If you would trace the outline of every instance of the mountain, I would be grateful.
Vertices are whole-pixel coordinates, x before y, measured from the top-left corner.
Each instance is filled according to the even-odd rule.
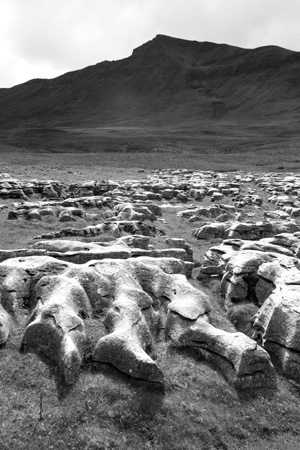
[[[181,140],[204,137],[204,142],[214,135],[213,145],[222,147],[221,137],[231,145],[242,145],[249,140],[254,143],[264,143],[267,137],[271,142],[293,137],[298,139],[300,115],[300,53],[274,46],[246,49],[223,44],[191,41],[161,35],[157,35],[154,39],[140,46],[127,58],[116,61],[105,61],[83,69],[67,73],[54,79],[35,79],[8,89],[0,89],[0,142],[12,143],[31,142],[31,146],[42,145],[46,135],[50,149],[53,138],[57,143],[63,134],[62,148],[72,147],[71,132],[96,142],[113,139],[112,130],[116,131],[115,140],[125,136],[145,138],[159,135],[170,143],[171,134]]]

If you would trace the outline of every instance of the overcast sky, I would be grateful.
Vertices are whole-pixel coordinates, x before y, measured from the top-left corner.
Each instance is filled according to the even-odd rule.
[[[106,60],[115,60],[129,56],[133,49],[152,39],[159,33],[185,39],[223,43],[249,48],[273,44],[300,52],[300,0],[0,0],[0,87],[9,87],[26,81],[33,78],[52,78],[69,71],[79,69]]]

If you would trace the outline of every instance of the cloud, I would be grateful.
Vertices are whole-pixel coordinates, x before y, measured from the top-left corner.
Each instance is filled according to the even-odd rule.
[[[272,44],[299,50],[300,30],[296,21],[300,14],[300,2],[293,0],[200,0],[28,0],[1,0],[0,11],[1,66],[0,71],[0,86],[8,86],[38,77],[52,77],[105,60],[119,59],[130,55],[133,49],[151,39],[158,33],[192,40],[222,42],[248,48]]]

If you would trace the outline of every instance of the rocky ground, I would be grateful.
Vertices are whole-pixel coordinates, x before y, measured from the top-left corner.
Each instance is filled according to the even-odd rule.
[[[294,173],[269,173],[237,171],[222,172],[181,169],[149,170],[141,167],[89,167],[74,160],[68,169],[55,163],[48,167],[42,154],[30,166],[16,153],[12,153],[0,176],[1,235],[0,266],[1,288],[1,367],[4,391],[20,400],[24,408],[32,407],[30,426],[5,397],[5,416],[2,432],[8,447],[21,448],[20,433],[8,428],[9,418],[13,418],[25,434],[27,447],[43,442],[48,449],[60,437],[60,448],[134,448],[141,439],[147,448],[166,448],[171,425],[169,419],[175,412],[173,402],[181,402],[176,424],[183,426],[186,404],[192,428],[186,438],[175,434],[168,448],[201,448],[275,448],[285,444],[294,449],[298,438],[298,428],[291,418],[298,403],[297,387],[299,382],[298,307],[300,228],[300,177]],[[95,438],[89,436],[85,444],[78,437],[81,432],[80,418],[70,420],[70,429],[54,429],[66,417],[62,399],[72,410],[82,397],[84,384],[101,395],[100,377],[110,394],[99,410],[88,393],[85,405],[85,423],[96,428],[95,411],[102,415],[107,432]],[[208,422],[199,423],[198,386],[206,386],[212,429],[207,430]],[[134,416],[129,417],[125,399],[131,389],[157,399],[154,404],[147,398],[145,405],[133,404]],[[238,422],[231,428],[226,413],[238,417],[242,410],[249,414],[251,425],[245,426]],[[222,407],[222,417],[218,417],[212,397],[217,390],[228,396]],[[288,416],[278,426],[277,417],[271,420],[267,410],[275,405]],[[43,400],[54,411],[52,420],[43,421]],[[124,428],[127,419],[128,432],[134,426],[137,430],[131,441]],[[118,399],[111,400],[116,384],[121,391]],[[30,399],[31,394],[40,396],[39,408]],[[153,433],[141,438],[146,428],[153,427]],[[157,419],[164,422],[163,428],[159,429]],[[175,389],[180,391],[179,397],[173,395]],[[201,393],[201,406],[206,401]]]

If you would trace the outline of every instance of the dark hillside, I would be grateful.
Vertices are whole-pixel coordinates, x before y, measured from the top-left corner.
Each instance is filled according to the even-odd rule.
[[[248,140],[261,143],[263,139],[283,138],[298,135],[300,115],[300,53],[273,46],[250,49],[244,49],[223,44],[190,41],[159,35],[152,40],[135,49],[130,57],[117,61],[107,61],[48,80],[37,79],[8,89],[0,89],[0,112],[1,142],[16,143],[23,139],[24,132],[36,138],[36,143],[42,145],[41,130],[52,130],[50,134],[58,139],[57,127],[68,129],[68,141],[71,146],[70,131],[81,132],[83,128],[97,135],[101,132],[102,137],[92,139],[103,143],[103,131],[109,127],[115,127],[130,139],[139,135],[154,136],[158,133],[162,143],[170,132],[188,132],[189,138],[198,138],[199,134],[220,136],[233,135],[232,145]],[[220,148],[218,139],[210,144]],[[181,134],[178,138],[183,140],[187,137]],[[7,130],[15,130],[13,135]]]

